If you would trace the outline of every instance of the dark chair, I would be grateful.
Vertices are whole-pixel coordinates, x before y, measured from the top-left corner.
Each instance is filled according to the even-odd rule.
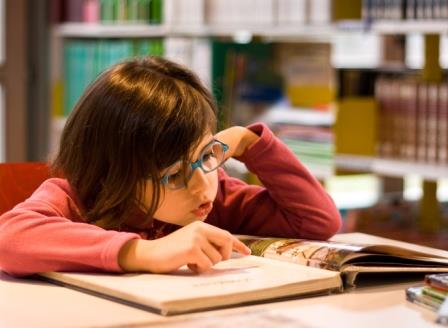
[[[0,163],[0,215],[11,209],[17,204],[27,199],[37,188],[40,184],[50,176],[49,168],[46,163],[38,162],[26,162],[22,163]]]

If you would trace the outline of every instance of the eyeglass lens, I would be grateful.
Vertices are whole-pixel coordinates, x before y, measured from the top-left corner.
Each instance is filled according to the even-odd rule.
[[[225,158],[225,153],[224,146],[222,143],[215,141],[203,150],[198,161],[194,163],[192,163],[186,167],[186,172],[183,171],[183,167],[180,163],[174,168],[173,173],[168,173],[168,177],[167,186],[172,189],[176,189],[180,188],[184,186],[184,182],[189,180],[193,174],[193,170],[199,167],[206,173],[210,172],[218,168],[223,162]]]

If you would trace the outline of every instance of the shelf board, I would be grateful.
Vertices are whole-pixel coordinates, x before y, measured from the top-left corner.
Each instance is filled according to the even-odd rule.
[[[291,124],[311,126],[333,126],[335,121],[335,115],[333,111],[321,111],[310,109],[301,108],[285,107],[279,105],[271,108],[262,115],[255,120],[263,122],[269,125],[282,124]]]
[[[421,163],[417,163],[403,160],[387,159],[364,156],[346,155],[339,154],[335,158],[335,163],[338,168],[356,171],[370,172],[387,176],[393,176],[400,177],[413,174],[422,177],[424,180],[435,181],[439,179],[448,177],[448,166],[444,165]]]
[[[75,38],[95,38],[108,37],[112,38],[141,37],[165,37],[169,36],[204,37],[231,37],[237,39],[240,37],[252,37],[256,36],[268,39],[279,39],[314,42],[330,42],[338,30],[336,25],[310,26],[311,25],[285,26],[264,26],[260,25],[250,26],[231,26],[227,25],[219,26],[190,25],[186,26],[172,26],[140,24],[98,24],[76,23],[64,23],[55,27],[55,34],[60,37]]]
[[[385,20],[383,21],[375,21],[371,26],[371,30],[374,32],[384,34],[407,34],[411,33],[436,34],[442,34],[448,32],[448,21],[444,20],[411,20],[393,21]]]
[[[167,33],[167,27],[160,25],[138,24],[98,24],[76,23],[64,23],[55,27],[55,32],[57,36],[71,38],[93,38],[110,37],[114,38],[139,37],[164,37]]]

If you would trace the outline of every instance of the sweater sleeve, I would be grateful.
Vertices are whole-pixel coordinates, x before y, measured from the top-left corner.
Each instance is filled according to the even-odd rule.
[[[48,179],[36,190],[31,197],[0,217],[0,269],[10,274],[19,276],[48,271],[101,271],[118,272],[122,271],[118,264],[118,254],[122,246],[128,241],[135,238],[140,238],[137,234],[113,231],[107,231],[91,224],[85,223],[76,204],[74,195],[67,181],[62,179]]]
[[[260,136],[259,140],[253,145],[238,159],[244,163],[250,171],[257,175],[264,187],[249,185],[240,180],[230,177],[221,169],[219,173],[219,185],[218,194],[214,204],[214,210],[206,221],[221,227],[233,233],[295,238],[320,239],[327,239],[337,232],[341,225],[341,217],[333,201],[320,184],[309,172],[291,151],[263,124],[255,124],[248,127],[254,132]]]

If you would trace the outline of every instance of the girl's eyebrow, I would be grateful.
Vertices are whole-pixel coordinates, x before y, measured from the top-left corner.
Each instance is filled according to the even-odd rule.
[[[192,164],[193,163],[197,161],[198,161],[199,157],[206,148],[215,141],[214,137],[212,135],[211,137],[207,143],[202,147],[198,155],[195,160],[191,160]]]

